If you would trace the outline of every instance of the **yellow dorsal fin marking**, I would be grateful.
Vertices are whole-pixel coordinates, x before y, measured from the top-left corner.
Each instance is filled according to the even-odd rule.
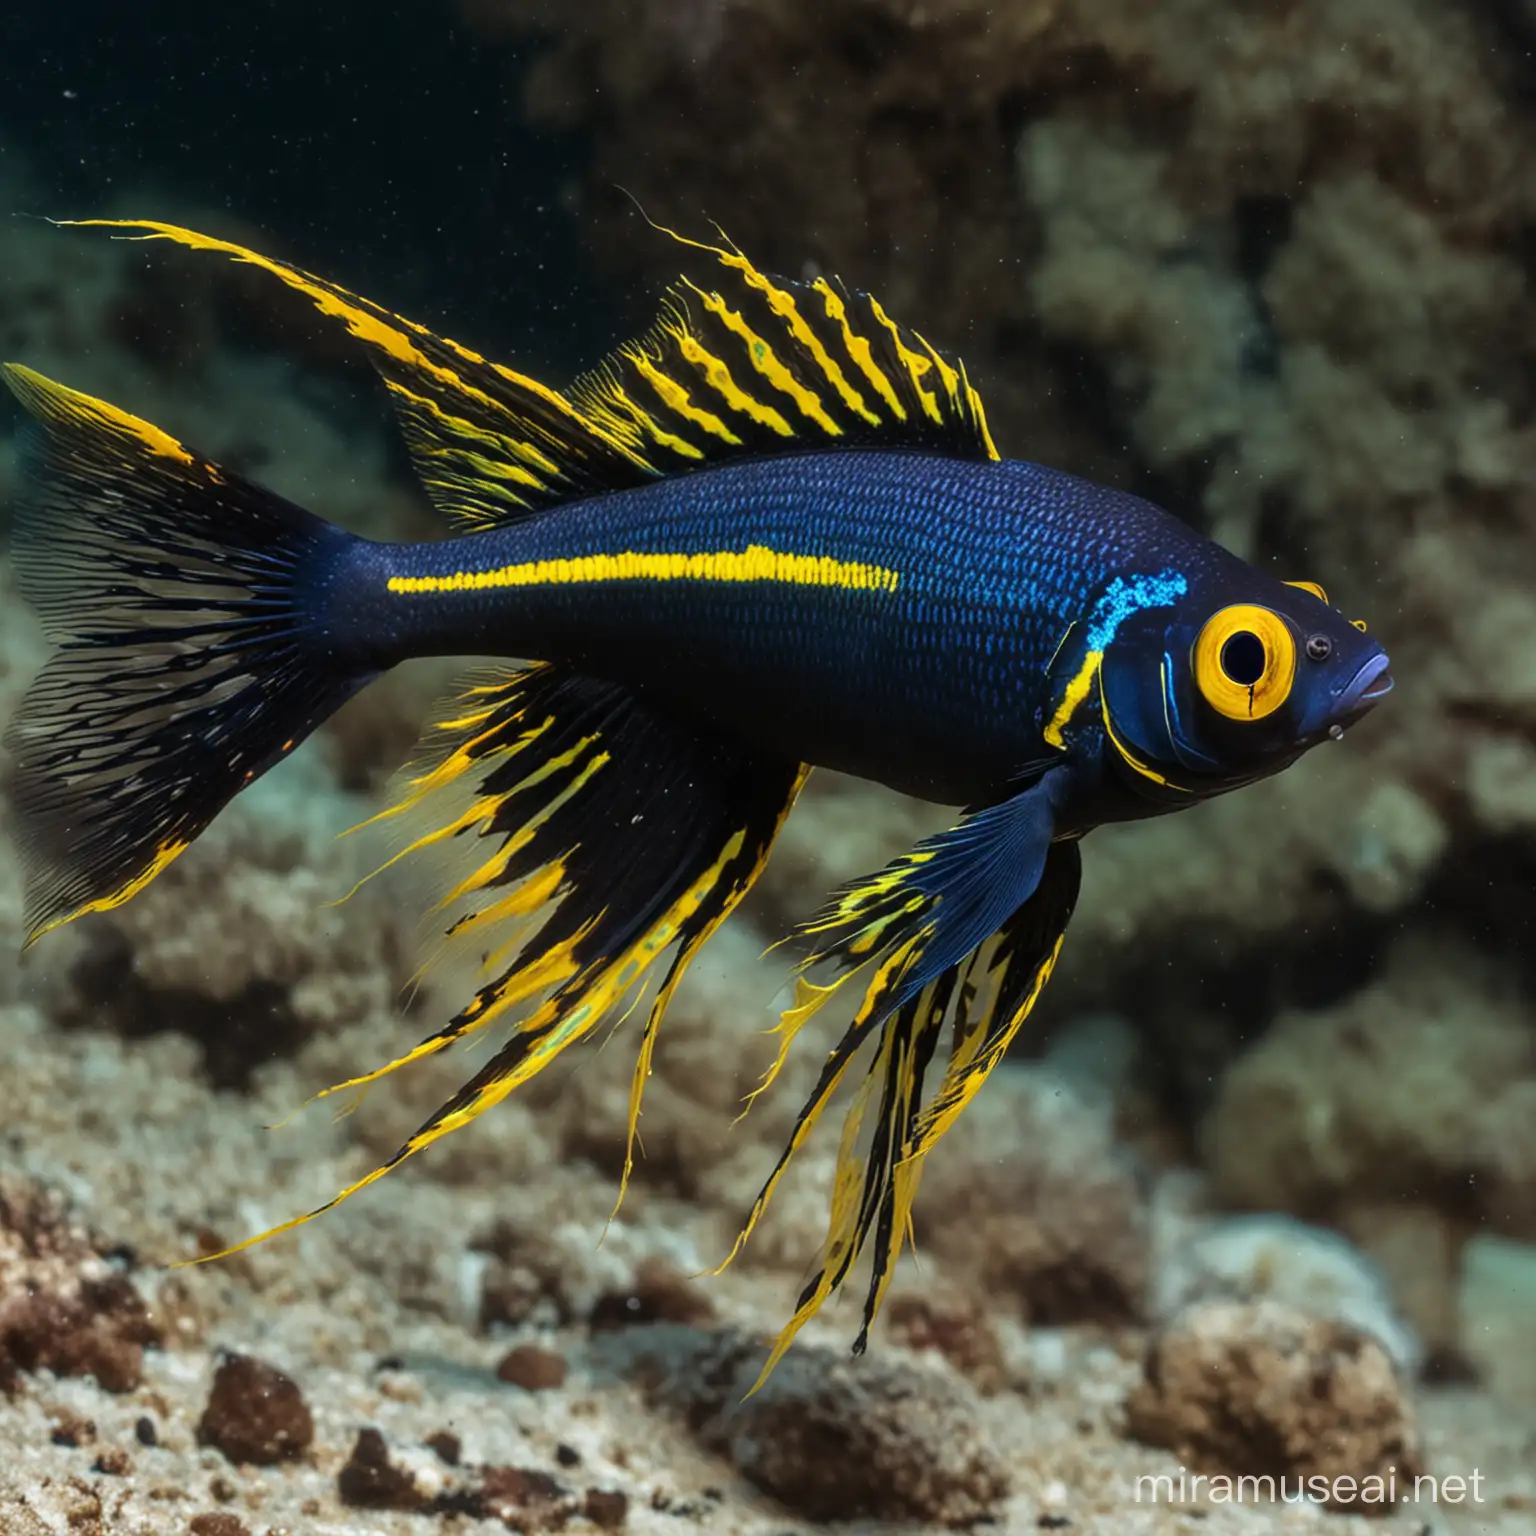
[[[761,401],[738,385],[727,364],[708,349],[691,334],[684,334],[678,341],[683,357],[698,370],[710,386],[715,389],[732,409],[739,411],[757,424],[765,426],[782,437],[793,437],[793,429],[777,409]]]
[[[690,441],[661,427],[647,411],[630,397],[621,384],[615,380],[608,385],[605,392],[609,400],[621,406],[641,430],[642,434],[647,434],[659,444],[686,458],[701,460],[704,456],[703,451]]]
[[[628,447],[574,406],[563,394],[505,365],[494,364],[450,338],[438,337],[420,325],[372,306],[365,300],[297,268],[229,242],[166,223],[149,220],[92,219],[58,222],[71,227],[102,227],[138,232],[120,237],[143,240],[165,239],[192,249],[219,253],[269,272],[286,285],[308,296],[322,313],[341,320],[354,337],[501,416],[516,416],[507,406],[473,386],[459,374],[430,361],[411,340],[412,336],[434,339],[473,367],[486,367],[518,389],[531,394],[581,432],[594,437],[633,461],[639,462]]]
[[[850,384],[842,370],[800,314],[792,294],[777,286],[731,243],[719,256],[723,264],[740,271],[749,285],[764,294],[772,311],[784,321],[792,337],[817,363],[847,406],[872,425],[879,425],[880,418],[870,410],[862,395]]]
[[[970,383],[962,361],[961,374],[963,385],[972,415],[980,431],[988,457],[995,462],[1000,460],[1001,456],[990,431],[984,404],[979,393]]]
[[[960,392],[961,378],[957,370],[949,364],[924,336],[914,332],[914,337],[927,353],[936,368],[952,407],[958,413],[963,413],[963,405]]]
[[[912,385],[925,413],[936,423],[942,425],[944,419],[936,397],[923,383],[923,377],[933,369],[933,361],[906,346],[896,325],[888,316],[878,301],[871,296],[868,301],[872,312],[879,323],[883,325],[890,335],[899,360],[908,372]]]
[[[827,413],[818,395],[797,380],[778,356],[768,341],[757,333],[739,312],[731,308],[718,293],[708,292],[689,283],[707,310],[716,315],[727,328],[742,341],[753,367],[772,387],[793,400],[799,412],[829,436],[840,437],[844,431]]]
[[[674,378],[656,365],[639,350],[625,353],[639,374],[644,378],[664,404],[689,421],[728,444],[739,445],[742,440],[717,415],[694,404],[688,391]]]
[[[905,422],[907,418],[906,410],[885,373],[874,360],[872,349],[868,339],[853,330],[848,320],[846,304],[823,278],[817,278],[812,286],[823,298],[827,315],[840,326],[846,350],[899,422]]]
[[[535,445],[527,441],[477,425],[445,409],[438,401],[414,391],[396,380],[385,380],[386,387],[395,395],[429,414],[454,435],[480,444],[500,454],[510,461],[502,467],[502,474],[509,475],[519,464],[532,466],[540,475],[530,475],[525,483],[544,488],[548,482],[539,476],[560,477],[562,468]],[[437,455],[451,450],[435,449]]]

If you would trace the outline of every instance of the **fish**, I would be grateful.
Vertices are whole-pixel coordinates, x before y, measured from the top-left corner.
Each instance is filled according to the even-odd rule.
[[[119,408],[9,363],[2,377],[31,417],[12,550],[19,583],[55,647],[8,730],[29,944],[63,923],[128,902],[180,855],[235,795],[288,755],[344,702],[405,659],[491,656],[436,714],[378,821],[398,831],[397,860],[434,854],[452,871],[430,919],[442,945],[468,945],[479,967],[473,997],[410,1051],[325,1092],[353,1091],[497,1025],[498,1048],[392,1156],[319,1208],[239,1243],[230,1253],[312,1220],[491,1108],[600,1026],[638,1015],[620,1200],[632,1174],[645,1085],[667,1007],[694,957],[755,884],[810,772],[832,768],[957,810],[952,826],[839,888],[789,936],[801,946],[772,1064],[750,1097],[769,1090],[810,1018],[835,1003],[848,1015],[726,1261],[734,1258],[840,1086],[849,1085],[824,1238],[759,1381],[857,1266],[868,1265],[855,1353],[862,1351],[905,1246],[924,1162],[1016,1042],[1057,961],[1079,891],[1082,837],[1097,826],[1169,813],[1274,774],[1362,719],[1393,687],[1386,651],[1313,583],[1261,572],[1146,499],[998,452],[966,367],[842,280],[772,277],[717,230],[718,244],[666,231],[699,269],[667,289],[654,324],[563,389],[549,386],[285,261],[165,222],[86,219],[122,238],[164,241],[254,267],[306,298],[354,337],[382,378],[421,486],[453,532],[433,542],[378,542],[341,530]]]

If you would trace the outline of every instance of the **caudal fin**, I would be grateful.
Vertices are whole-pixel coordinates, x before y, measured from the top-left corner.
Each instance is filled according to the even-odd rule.
[[[58,649],[29,690],[5,737],[14,762],[12,792],[26,877],[28,943],[75,916],[116,907],[143,888],[193,840],[233,796],[287,753],[372,675],[337,661],[324,627],[324,582],[350,535],[198,456],[144,421],[16,365],[4,365],[0,376],[35,420],[27,436],[12,548],[19,582]]]

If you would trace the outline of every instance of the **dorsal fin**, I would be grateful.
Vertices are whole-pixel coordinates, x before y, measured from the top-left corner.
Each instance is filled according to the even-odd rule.
[[[131,238],[164,239],[260,267],[310,299],[365,344],[396,405],[415,467],[437,508],[464,528],[507,524],[564,501],[747,457],[846,447],[916,448],[975,459],[997,458],[980,400],[959,361],[947,359],[918,334],[892,321],[875,299],[824,277],[804,284],[770,278],[727,241],[718,248],[663,230],[684,245],[712,256],[718,289],[683,278],[668,291],[655,324],[560,392],[288,263],[216,238],[155,221],[87,220],[79,223],[125,230]]]
[[[997,458],[980,399],[958,360],[949,360],[918,334],[892,321],[877,300],[832,278],[803,283],[768,277],[722,235],[723,247],[710,246],[656,225],[679,243],[714,257],[718,290],[684,277],[667,291],[658,320],[641,336],[622,345],[566,392],[587,417],[669,474],[742,457],[840,447],[919,448],[974,459]]]

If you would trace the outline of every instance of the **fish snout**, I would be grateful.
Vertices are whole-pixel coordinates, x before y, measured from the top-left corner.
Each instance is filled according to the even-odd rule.
[[[1390,658],[1383,652],[1378,652],[1369,658],[1339,690],[1330,712],[1328,733],[1336,738],[1345,728],[1359,720],[1392,691],[1394,683],[1390,670]]]

